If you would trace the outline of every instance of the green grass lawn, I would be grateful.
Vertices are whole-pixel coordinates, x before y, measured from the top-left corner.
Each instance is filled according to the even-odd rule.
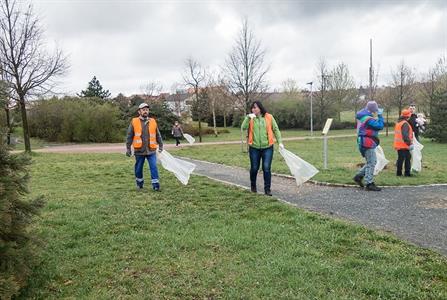
[[[267,299],[445,299],[447,295],[447,261],[445,257],[398,240],[390,235],[303,211],[263,196],[220,184],[202,177],[192,176],[189,186],[183,186],[171,175],[161,169],[162,193],[135,191],[133,179],[133,160],[118,154],[107,155],[97,154],[36,154],[32,168],[31,196],[44,195],[48,202],[31,230],[44,241],[39,262],[21,299],[141,299]]]
[[[299,156],[319,169],[320,171],[313,179],[320,181],[335,183],[353,183],[352,179],[360,163],[364,162],[357,148],[355,137],[328,139],[328,170],[323,170],[323,141],[310,139],[284,142],[286,148]],[[392,148],[393,135],[381,136],[381,144],[384,150],[386,158],[390,161],[386,168],[376,178],[376,185],[414,185],[436,183],[447,183],[447,159],[447,145],[435,143],[427,139],[421,140],[425,147],[423,151],[423,171],[411,178],[395,176],[395,162],[397,158],[397,152]],[[223,164],[249,168],[249,159],[247,153],[241,153],[241,145],[215,145],[211,146],[189,147],[173,149],[172,153],[176,155],[199,159]],[[291,174],[287,166],[278,151],[275,151],[271,170],[276,173]]]

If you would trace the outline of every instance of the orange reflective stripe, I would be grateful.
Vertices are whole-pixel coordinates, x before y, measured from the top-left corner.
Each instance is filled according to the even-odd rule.
[[[143,144],[141,136],[142,136],[142,131],[141,122],[139,118],[133,118],[132,121],[133,130],[134,130],[133,144],[134,149],[138,149],[142,147]]]
[[[157,127],[157,123],[155,119],[151,118],[149,120],[149,148],[152,149],[156,149],[158,144],[157,143],[156,139]]]
[[[253,144],[253,134],[254,122],[254,118],[251,118],[249,123],[248,136],[248,144],[251,145]]]
[[[274,144],[274,137],[272,125],[272,115],[271,115],[267,113],[265,115],[266,123],[266,127],[268,136],[269,144],[270,146]]]

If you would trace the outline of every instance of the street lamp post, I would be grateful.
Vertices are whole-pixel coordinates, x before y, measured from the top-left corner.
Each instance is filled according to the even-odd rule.
[[[313,82],[309,82],[306,84],[310,85],[310,126],[311,136],[313,136],[313,97],[312,99],[313,92],[312,90]]]

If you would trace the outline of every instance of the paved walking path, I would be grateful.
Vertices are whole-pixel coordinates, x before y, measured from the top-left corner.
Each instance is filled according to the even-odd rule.
[[[73,144],[57,146],[49,146],[44,148],[32,150],[36,152],[55,153],[126,153],[125,143],[101,143],[99,144]],[[185,143],[181,144],[180,147],[201,146],[214,145],[235,144],[239,144],[242,142],[239,140],[237,141],[227,141],[209,142],[197,143],[197,142],[192,145]],[[304,137],[299,137],[283,138],[283,141],[305,140],[308,139],[322,139],[322,136],[315,136],[311,137],[308,136]],[[328,138],[334,138],[355,137],[355,134],[349,134],[347,135],[340,135],[328,136]],[[164,144],[165,149],[175,148],[175,144]],[[19,152],[18,150],[13,152]]]
[[[277,176],[272,176],[272,192],[274,197],[298,207],[353,221],[373,228],[391,232],[403,239],[407,240],[423,247],[430,248],[447,256],[447,185],[437,185],[414,187],[386,187],[380,192],[368,192],[356,187],[342,187],[324,186],[307,183],[298,188],[294,179]],[[195,173],[217,180],[240,186],[248,189],[250,185],[248,170],[189,159],[197,165]],[[258,191],[262,191],[263,181],[261,172],[258,177]]]

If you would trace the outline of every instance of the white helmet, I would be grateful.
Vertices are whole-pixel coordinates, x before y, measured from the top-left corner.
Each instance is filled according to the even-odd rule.
[[[138,108],[139,109],[145,108],[145,107],[149,108],[149,105],[145,103],[141,103]]]

